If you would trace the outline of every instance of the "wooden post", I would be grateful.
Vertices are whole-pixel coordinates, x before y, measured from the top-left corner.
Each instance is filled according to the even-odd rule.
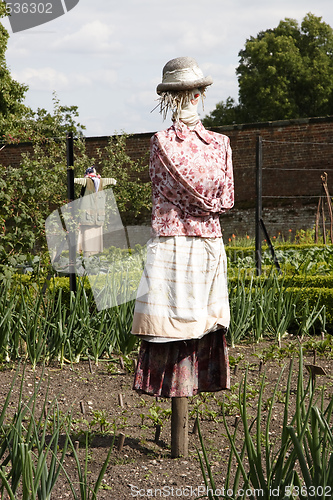
[[[118,444],[117,449],[121,452],[123,448],[125,440],[125,435],[124,433],[120,433],[119,436],[118,440]]]
[[[198,433],[198,428],[199,422],[198,417],[196,417],[193,428],[192,433],[193,435],[197,435]]]
[[[159,424],[156,425],[155,433],[154,442],[158,444],[160,439],[161,429],[161,425]]]
[[[173,397],[172,400],[171,432],[171,458],[188,457],[188,399],[185,397]]]
[[[80,401],[80,406],[81,412],[84,416],[85,414],[85,409],[84,402],[82,401]]]

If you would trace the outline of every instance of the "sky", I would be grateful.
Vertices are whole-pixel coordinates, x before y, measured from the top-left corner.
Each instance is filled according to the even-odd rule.
[[[301,22],[307,13],[311,12],[333,27],[333,15],[332,0],[276,0],[272,2],[264,0],[175,0],[81,0],[74,8],[65,14],[45,24],[13,34],[8,18],[1,21],[10,34],[6,56],[7,65],[16,80],[29,86],[25,103],[33,109],[42,108],[52,111],[54,92],[62,105],[77,105],[79,112],[79,121],[86,126],[85,135],[89,137],[110,135],[124,132],[129,134],[158,131],[170,125],[170,119],[163,120],[157,109],[152,112],[157,104],[156,86],[161,82],[163,66],[171,59],[181,56],[189,56],[195,58],[204,74],[212,76],[214,83],[207,91],[204,111],[200,106],[199,111],[201,118],[215,109],[216,104],[230,96],[237,100],[238,88],[236,69],[239,63],[238,52],[243,49],[247,39],[263,30],[276,27],[281,19],[288,17]]]

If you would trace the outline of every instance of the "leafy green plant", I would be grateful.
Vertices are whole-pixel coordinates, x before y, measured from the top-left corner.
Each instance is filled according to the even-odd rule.
[[[108,413],[104,410],[94,410],[93,413],[93,418],[90,423],[90,427],[91,429],[98,424],[100,433],[108,433],[109,431],[112,427],[112,423],[108,421],[107,414]]]
[[[59,102],[55,97],[54,102],[54,114],[52,120],[52,134],[48,135],[44,124],[38,131],[34,131],[28,139],[32,141],[30,150],[22,154],[20,168],[7,168],[0,180],[0,218],[2,229],[2,236],[0,248],[0,273],[4,275],[10,266],[14,272],[16,266],[26,262],[28,253],[38,253],[46,249],[45,230],[45,221],[50,212],[51,207],[60,206],[67,202],[66,175],[66,137],[61,128],[67,108],[60,106]],[[84,140],[80,138],[76,142],[77,149],[81,154],[77,161],[78,165],[89,163],[85,151]],[[27,121],[26,126],[31,129],[31,123]],[[26,136],[22,140],[27,140]]]
[[[158,425],[162,427],[164,425],[165,421],[171,417],[171,408],[165,409],[164,409],[160,406],[155,403],[149,408],[148,418],[153,422],[153,423],[155,427]]]

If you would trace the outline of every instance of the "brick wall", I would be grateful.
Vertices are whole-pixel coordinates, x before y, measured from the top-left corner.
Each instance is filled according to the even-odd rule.
[[[333,187],[333,117],[320,118],[274,122],[225,127],[214,130],[224,133],[230,137],[233,150],[236,191],[236,199],[241,206],[247,200],[252,201],[255,197],[256,140],[257,136],[261,136],[263,140],[263,197],[270,196],[290,197],[289,202],[297,200],[303,204],[299,197],[306,197],[319,196],[321,192],[321,183],[320,176],[323,171],[328,171],[329,186]],[[276,198],[264,198],[264,204],[277,204]],[[305,202],[309,202],[312,198],[304,198]],[[284,200],[280,198],[279,203]]]
[[[321,194],[321,183],[320,176],[323,171],[328,171],[329,187],[333,193],[333,117],[319,118],[218,127],[212,130],[229,136],[233,152],[236,205],[239,209],[254,206],[255,200],[256,144],[257,136],[261,136],[263,140],[263,196],[273,198],[264,198],[265,205],[274,205],[278,203],[290,203],[296,200],[301,204],[308,203]],[[127,141],[127,150],[130,156],[136,159],[147,154],[152,133],[133,134]],[[102,150],[107,141],[107,137],[92,137],[87,139],[87,148],[92,157],[98,146]],[[277,202],[275,196],[281,197]]]
[[[333,116],[323,118],[315,118],[252,124],[235,125],[213,128],[214,131],[228,135],[232,145],[235,183],[235,208],[228,216],[224,217],[223,222],[227,236],[233,233],[252,234],[254,229],[252,222],[254,218],[256,163],[256,141],[259,134],[263,140],[263,201],[265,222],[272,234],[283,231],[290,225],[294,229],[300,227],[312,227],[314,223],[316,207],[322,189],[320,176],[325,170],[328,174],[328,187],[333,196]],[[127,139],[127,150],[129,155],[136,159],[147,155],[152,133],[134,134]],[[1,152],[1,163],[6,166],[11,165],[19,165],[21,153],[31,151],[31,144],[7,145]],[[86,141],[87,153],[93,157],[98,147],[102,152],[109,137],[88,137]]]

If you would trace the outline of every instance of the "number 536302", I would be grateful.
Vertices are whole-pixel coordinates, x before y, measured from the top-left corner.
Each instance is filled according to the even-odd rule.
[[[53,5],[51,2],[43,3],[42,2],[38,3],[20,3],[16,2],[14,3],[10,2],[6,2],[6,6],[8,14],[52,14]]]

